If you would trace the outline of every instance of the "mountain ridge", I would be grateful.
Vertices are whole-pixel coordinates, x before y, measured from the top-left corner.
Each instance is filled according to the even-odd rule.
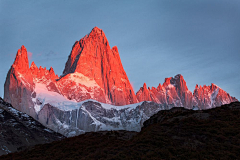
[[[148,87],[147,86],[145,82],[142,87],[137,91],[136,95],[139,101],[151,101],[162,104],[173,104],[174,106],[178,106],[185,107],[191,109],[197,106],[201,109],[208,109],[210,108],[219,106],[233,102],[238,101],[235,97],[231,97],[228,93],[213,83],[209,86],[204,85],[202,88],[201,84],[198,88],[198,83],[192,93],[188,88],[186,84],[186,82],[181,74],[177,74],[177,75],[173,77],[165,78],[165,82],[161,85],[160,82],[157,88],[153,87],[152,88]]]
[[[23,46],[18,50],[15,60],[8,73],[6,79],[4,86],[4,100],[12,104],[17,109],[31,116],[46,126],[67,136],[71,136],[81,134],[87,131],[96,131],[106,129],[119,129],[116,127],[132,130],[139,130],[144,120],[148,118],[156,112],[162,109],[169,109],[175,106],[184,107],[190,109],[196,108],[201,109],[208,109],[237,100],[215,85],[196,88],[193,93],[189,91],[183,76],[179,74],[174,77],[166,78],[162,86],[160,83],[157,88],[153,87],[150,90],[144,82],[143,87],[135,94],[123,66],[116,46],[111,48],[107,39],[104,33],[101,29],[94,27],[91,32],[78,41],[75,42],[73,46],[61,76],[56,75],[52,66],[49,70],[40,66],[38,67],[32,61],[30,68],[27,53],[27,49]],[[91,104],[94,110],[89,110],[85,108]],[[143,103],[143,101],[152,101],[156,103]],[[102,117],[94,112],[103,113]],[[119,106],[118,110],[115,106]],[[111,106],[106,108],[105,106]]]

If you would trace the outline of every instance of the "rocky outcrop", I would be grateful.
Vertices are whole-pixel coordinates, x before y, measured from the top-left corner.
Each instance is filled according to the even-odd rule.
[[[139,102],[144,101],[152,101],[160,104],[164,104],[183,107],[190,109],[194,108],[203,109],[207,109],[212,108],[233,102],[238,101],[236,98],[232,97],[226,92],[219,87],[213,84],[210,86],[198,87],[198,84],[196,87],[193,94],[192,93],[192,92],[188,90],[186,83],[182,75],[179,74],[174,77],[166,78],[164,83],[162,84],[164,85],[159,84],[158,88],[152,87],[152,89],[148,88],[148,90],[145,83],[144,84],[136,94],[137,98],[138,98]]]
[[[108,41],[103,31],[95,26],[91,32],[79,41],[75,42],[70,55],[64,69],[63,74],[67,76],[62,77],[59,81],[64,81],[69,80],[69,74],[74,73],[79,73],[83,76],[89,78],[89,80],[95,81],[97,86],[97,91],[92,91],[91,93],[99,92],[99,94],[92,97],[101,102],[114,104],[115,105],[125,105],[134,103],[138,102],[136,98],[135,94],[122,65],[118,51],[117,47],[115,46],[111,49]],[[69,96],[69,92],[71,92],[71,97],[78,101],[82,101],[90,98],[90,95],[83,96],[78,94],[78,91],[82,92],[83,89],[76,89],[72,92],[72,88],[64,87],[63,95]],[[83,87],[87,90],[89,88]],[[62,84],[66,85],[66,82]]]
[[[146,83],[144,83],[143,87],[141,87],[139,91],[138,91],[136,95],[138,100],[138,101],[142,102],[143,101],[152,101],[157,103],[161,103],[160,102],[159,100],[153,92],[156,91],[156,88],[152,88],[152,91],[149,87],[148,89]]]
[[[25,47],[23,46],[17,52],[15,60],[8,73],[6,79],[4,86],[4,100],[9,103],[10,103],[17,109],[21,111],[30,115],[34,115],[35,112],[33,107],[33,103],[30,97],[34,89],[34,85],[32,76],[29,68],[29,64],[27,55],[27,51]]]
[[[152,89],[148,88],[147,90],[145,82],[144,85],[136,94],[137,97],[140,102],[143,101],[153,101],[157,103],[170,105],[184,107],[191,109],[195,104],[195,101],[193,97],[192,92],[188,90],[186,83],[182,75],[179,74],[174,77],[168,78],[166,78],[164,83],[162,84],[164,85],[159,84],[158,88],[152,87]]]
[[[200,86],[196,85],[193,95],[195,99],[197,104],[195,105],[197,106],[201,109],[208,109],[212,108],[226,104],[230,104],[229,103],[238,101],[235,97],[231,97],[227,92],[223,90],[219,87],[216,85],[212,83],[211,86],[206,86],[205,84],[202,88],[201,84]]]

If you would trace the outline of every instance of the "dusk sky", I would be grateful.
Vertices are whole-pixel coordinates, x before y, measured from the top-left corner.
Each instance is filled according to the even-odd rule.
[[[13,62],[18,49],[23,45],[28,49],[30,65],[33,60],[39,68],[39,66],[50,68],[52,66],[57,74],[61,75],[73,45],[75,41],[80,39],[90,32],[93,27],[97,26],[103,30],[112,48],[115,44],[118,48],[122,63],[130,81],[136,93],[145,81],[148,87],[157,87],[159,83],[163,84],[165,77],[172,77],[178,74],[182,74],[187,83],[188,88],[193,92],[196,84],[203,85],[210,85],[214,83],[233,96],[240,100],[240,0],[155,0],[118,1],[106,0],[102,1],[96,0],[83,1],[51,0],[52,1],[44,0],[38,1],[0,0],[0,51],[1,57],[0,78],[0,96],[3,97],[4,91],[4,84],[7,73]]]

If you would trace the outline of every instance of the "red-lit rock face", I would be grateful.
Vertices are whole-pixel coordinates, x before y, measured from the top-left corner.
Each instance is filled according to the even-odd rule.
[[[201,84],[200,86],[196,85],[193,95],[196,101],[198,107],[202,109],[206,109],[214,107],[224,105],[222,104],[227,104],[232,102],[237,101],[237,99],[233,97],[232,97],[226,92],[219,87],[212,83],[211,86],[206,86],[205,84],[202,88]]]
[[[23,73],[24,73],[29,70],[29,63],[28,58],[27,51],[25,47],[26,46],[21,45],[23,46],[19,49],[18,50],[17,54],[15,58],[15,60],[13,64],[13,66],[18,72],[22,74]]]
[[[155,89],[155,88],[151,90],[149,87],[148,89],[145,82],[143,86],[144,87],[141,87],[139,91],[138,91],[136,95],[139,102],[144,101],[152,101],[158,103],[160,103],[159,99],[158,99],[154,93]]]
[[[136,94],[139,101],[153,101],[157,103],[164,104],[166,104],[176,106],[184,106],[188,108],[192,108],[192,94],[188,89],[182,75],[176,75],[175,77],[165,78],[165,83],[164,81],[163,85],[159,84],[158,88],[152,87],[152,89],[146,90],[145,88],[145,90],[141,88]],[[153,97],[152,99],[148,97]],[[143,85],[146,86],[146,84]]]
[[[30,97],[34,87],[34,84],[30,69],[29,68],[29,64],[28,59],[27,52],[26,48],[23,46],[17,52],[15,60],[8,73],[6,79],[4,86],[4,99],[8,102],[9,102],[19,110],[29,114],[34,113],[34,109],[32,108],[33,104],[29,98]]]
[[[200,87],[197,85],[194,91],[194,94],[188,90],[186,83],[182,75],[177,75],[174,77],[166,78],[164,83],[156,88],[154,87],[150,88],[144,83],[143,88],[142,86],[135,96],[135,94],[122,65],[117,46],[110,48],[108,41],[103,31],[95,26],[90,33],[80,40],[76,41],[69,56],[64,69],[63,74],[60,78],[55,74],[52,67],[48,70],[45,68],[37,67],[33,61],[30,68],[26,49],[23,45],[18,51],[14,62],[7,76],[4,87],[4,99],[18,109],[31,115],[35,114],[34,107],[39,103],[35,97],[40,94],[36,92],[40,90],[44,94],[49,91],[51,95],[60,96],[60,99],[65,99],[79,102],[89,99],[94,99],[100,102],[116,105],[123,105],[135,103],[142,101],[153,101],[157,103],[175,106],[183,106],[187,108],[191,108],[194,106],[199,106],[199,108],[204,109],[222,105],[237,100],[215,85]],[[46,89],[43,92],[42,88]]]
[[[162,84],[164,85],[159,84],[158,88],[153,87],[148,89],[147,90],[145,82],[144,85],[136,94],[137,98],[138,98],[139,102],[144,101],[153,101],[157,103],[171,105],[176,106],[180,106],[188,108],[192,108],[193,106],[197,106],[201,109],[206,109],[237,101],[237,99],[231,96],[223,90],[217,86],[213,84],[210,86],[198,87],[198,85],[196,85],[193,95],[192,92],[188,90],[186,83],[182,75],[176,75],[175,77],[167,78],[166,78],[164,83]]]
[[[104,33],[100,28],[94,27],[91,32],[79,41],[75,42],[65,67],[62,78],[60,78],[55,74],[52,67],[48,70],[45,68],[37,67],[33,61],[29,69],[29,65],[26,48],[23,46],[18,50],[14,64],[12,66],[11,73],[16,70],[30,85],[31,91],[33,91],[36,83],[40,83],[45,85],[49,91],[57,92],[70,100],[81,101],[89,99],[94,99],[100,102],[113,104],[116,105],[124,105],[138,102],[132,87],[124,70],[121,62],[117,47],[115,46],[111,49]],[[19,81],[22,79],[14,74],[10,74],[9,76],[17,77],[14,80]],[[12,88],[13,82],[7,78],[6,82],[9,83]],[[7,95],[10,88],[6,86],[6,93]],[[16,83],[22,87],[20,83]],[[15,94],[13,91],[11,94]],[[8,99],[14,99],[13,97]]]
[[[95,81],[101,89],[103,89],[104,93],[100,93],[101,97],[97,98],[96,96],[97,100],[104,99],[106,100],[100,102],[106,102],[110,101],[112,104],[119,105],[124,105],[134,103],[138,102],[137,101],[135,94],[126,74],[123,68],[118,51],[117,47],[115,46],[111,49],[109,45],[108,41],[103,31],[96,27],[92,29],[89,35],[87,35],[74,45],[71,53],[65,67],[63,74],[66,75],[70,73],[80,73],[90,79]],[[81,96],[74,92],[72,96],[76,98],[78,101],[85,100],[85,98],[80,98]],[[68,91],[66,91],[62,94],[68,94]],[[60,81],[65,78],[63,77]]]

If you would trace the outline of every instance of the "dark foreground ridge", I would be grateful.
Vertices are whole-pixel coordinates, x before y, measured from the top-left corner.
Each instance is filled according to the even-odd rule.
[[[195,111],[182,108],[173,108],[170,110],[160,111],[145,122],[141,132],[140,133],[124,131],[119,131],[88,133],[75,137],[65,139],[46,144],[35,146],[33,149],[15,153],[11,153],[0,157],[0,159],[141,159],[223,159],[239,159],[240,155],[240,102],[233,102],[233,103],[212,109],[208,110],[201,110]]]
[[[42,144],[47,143],[65,138],[65,137],[45,127],[37,121],[35,120],[31,117],[26,114],[19,111],[13,108],[10,103],[5,102],[0,96],[0,155],[1,155],[17,151],[20,151],[33,146],[37,144]]]

